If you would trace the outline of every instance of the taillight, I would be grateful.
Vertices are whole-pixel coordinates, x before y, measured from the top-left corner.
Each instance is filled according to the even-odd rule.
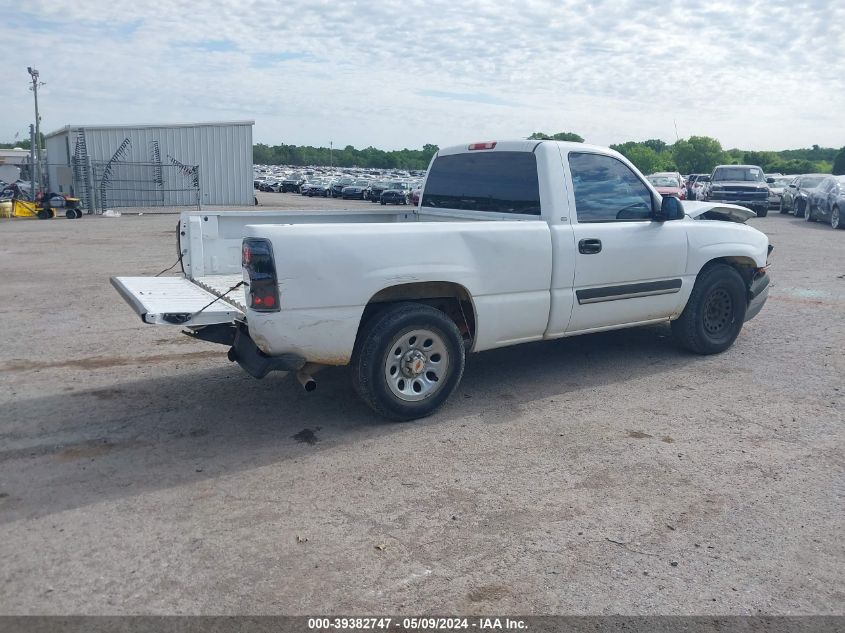
[[[272,312],[280,310],[277,278],[271,243],[263,239],[248,238],[243,240],[242,251],[242,264],[249,278],[248,299],[249,308],[257,311]]]
[[[497,142],[493,141],[494,142],[482,142],[470,144],[467,149],[471,151],[474,150],[490,150],[496,147]]]

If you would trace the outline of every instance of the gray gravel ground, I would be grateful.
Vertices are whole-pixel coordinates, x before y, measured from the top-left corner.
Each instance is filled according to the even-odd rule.
[[[315,393],[305,394],[290,376],[255,381],[225,359],[225,348],[184,338],[176,328],[144,326],[109,286],[111,274],[154,274],[174,261],[174,215],[112,218],[0,221],[0,329],[0,612],[8,614],[239,613],[545,613],[842,614],[845,602],[843,393],[845,380],[845,233],[779,214],[751,221],[775,243],[772,297],[758,318],[747,324],[733,349],[714,357],[694,357],[674,347],[664,326],[601,334],[493,351],[470,357],[462,384],[449,404],[431,419],[404,424],[382,422],[354,397],[346,368],[324,370]],[[272,194],[261,197],[263,205],[363,207],[367,205]]]

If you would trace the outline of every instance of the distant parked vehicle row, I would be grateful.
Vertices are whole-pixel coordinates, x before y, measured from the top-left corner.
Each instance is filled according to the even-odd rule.
[[[806,174],[794,177],[784,190],[781,200],[780,213],[790,213],[798,217],[804,217],[809,191],[814,188],[825,178],[826,174]]]
[[[825,176],[816,187],[808,190],[804,217],[806,221],[811,222],[822,221],[828,223],[835,229],[845,229],[845,223],[842,216],[845,211],[845,176]]]
[[[662,196],[672,196],[682,200],[687,199],[687,189],[683,178],[679,172],[657,172],[646,177]]]
[[[794,176],[787,176],[771,174],[767,181],[769,185],[769,195],[768,202],[769,210],[780,210],[782,207],[782,202],[785,190],[788,188],[789,183],[793,180]]]

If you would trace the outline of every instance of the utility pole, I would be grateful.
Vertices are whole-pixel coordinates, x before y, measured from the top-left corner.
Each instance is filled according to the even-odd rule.
[[[333,171],[333,153],[332,155],[333,149],[333,143],[334,142],[330,141],[330,171]]]
[[[29,127],[30,131],[30,151],[29,174],[29,179],[32,192],[34,196],[35,178],[35,132],[35,126],[31,123]]]
[[[35,116],[36,166],[35,174],[36,180],[33,184],[33,199],[41,187],[41,166],[42,162],[40,143],[40,117],[38,107],[38,87],[45,84],[39,81],[39,71],[28,66],[27,70],[31,77],[32,85],[31,89],[34,94]]]

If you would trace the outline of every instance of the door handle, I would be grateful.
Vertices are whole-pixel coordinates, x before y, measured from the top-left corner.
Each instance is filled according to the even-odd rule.
[[[581,254],[593,254],[600,253],[602,249],[602,244],[601,240],[593,238],[588,239],[581,239],[578,244],[578,249]]]

